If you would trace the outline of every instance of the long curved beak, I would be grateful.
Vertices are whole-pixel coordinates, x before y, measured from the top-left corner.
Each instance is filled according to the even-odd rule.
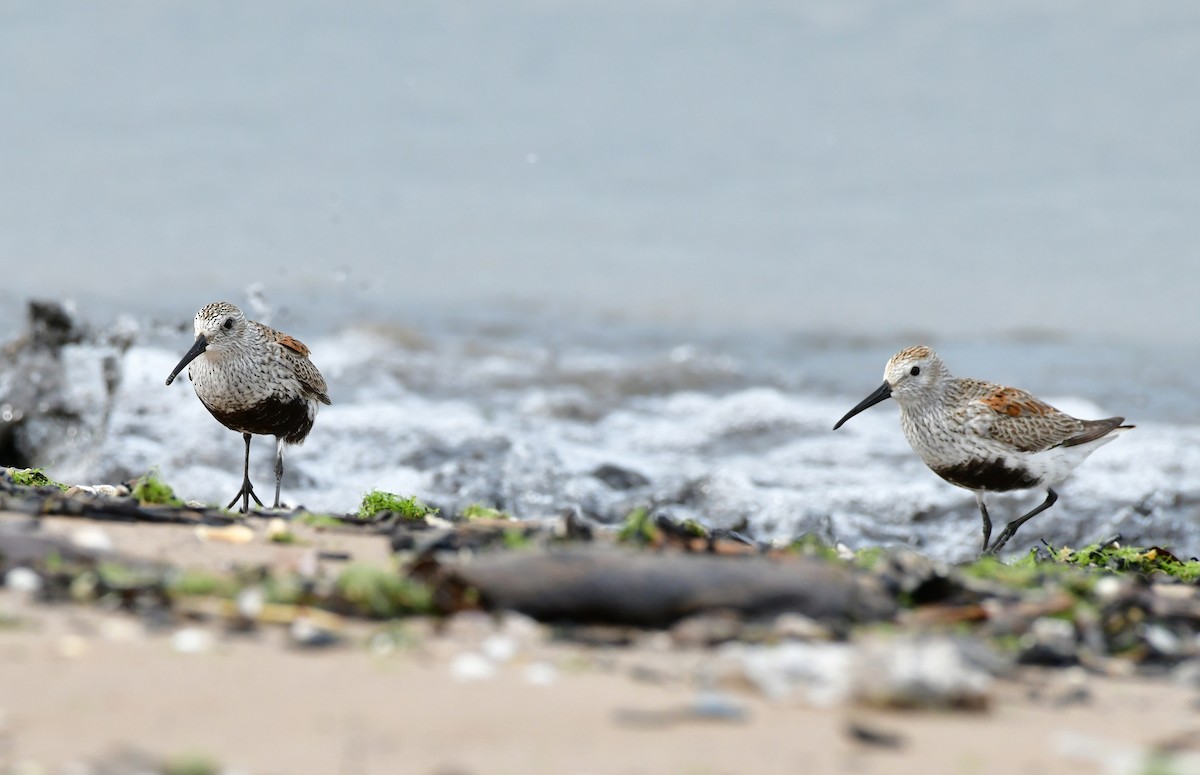
[[[166,380],[166,385],[170,386],[180,371],[181,371],[192,361],[206,350],[208,343],[206,338],[203,334],[199,334],[194,343],[170,374]]]
[[[853,408],[833,426],[833,430],[840,428],[847,420],[866,409],[891,397],[891,389],[889,384],[886,380],[879,388],[874,391]]]

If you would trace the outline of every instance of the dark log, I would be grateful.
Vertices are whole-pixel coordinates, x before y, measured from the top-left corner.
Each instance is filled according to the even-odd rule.
[[[734,611],[747,618],[763,618],[793,611],[824,622],[849,623],[890,618],[897,606],[873,578],[813,557],[768,558],[757,556],[725,557],[706,555],[646,553],[599,547],[536,552],[518,552],[474,557],[470,562],[432,567],[427,563],[418,571],[434,584],[436,604],[449,613],[477,602],[489,610],[515,610],[542,621],[559,622],[624,624],[646,627],[666,627],[688,616],[711,611]]]

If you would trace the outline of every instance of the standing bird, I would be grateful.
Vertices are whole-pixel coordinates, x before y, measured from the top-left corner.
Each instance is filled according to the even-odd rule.
[[[984,493],[1040,488],[1046,491],[1046,499],[1030,512],[1008,524],[990,549],[997,554],[1025,522],[1053,505],[1058,496],[1052,487],[1063,480],[1094,451],[1134,425],[1123,425],[1124,417],[1082,421],[1060,411],[1024,391],[979,380],[952,377],[938,355],[929,347],[917,346],[900,351],[886,364],[884,383],[834,425],[835,431],[854,415],[892,396],[899,403],[902,429],[912,448],[929,468],[950,483],[973,491],[983,519],[983,551],[988,551],[992,525],[984,500]]]
[[[245,317],[239,308],[227,302],[215,302],[200,308],[194,319],[195,342],[165,381],[169,386],[186,365],[197,396],[212,415],[227,428],[243,434],[246,448],[243,485],[226,508],[231,508],[241,497],[243,513],[248,513],[250,497],[261,507],[262,503],[254,492],[249,476],[249,459],[252,434],[275,436],[277,445],[275,507],[279,509],[284,444],[302,444],[313,426],[319,403],[330,404],[325,380],[309,359],[309,349],[296,339]]]

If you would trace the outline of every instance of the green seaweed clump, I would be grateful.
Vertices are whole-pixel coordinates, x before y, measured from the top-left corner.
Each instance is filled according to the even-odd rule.
[[[332,596],[336,606],[357,614],[375,618],[389,618],[397,616],[428,613],[432,611],[432,597],[429,589],[422,583],[403,577],[395,571],[360,562],[348,564],[335,581]]]
[[[8,473],[13,483],[20,486],[35,487],[55,487],[64,491],[68,489],[68,485],[53,480],[45,474],[41,468],[23,469],[8,468]]]
[[[506,549],[513,550],[518,550],[531,547],[533,543],[529,532],[524,529],[515,527],[513,528],[506,528],[503,533],[503,544]]]
[[[469,505],[462,510],[461,515],[464,519],[469,521],[482,519],[499,520],[512,520],[514,516],[504,511],[478,503],[474,503]]]
[[[792,541],[787,548],[787,552],[807,557],[815,557],[827,560],[836,560],[840,558],[836,547],[830,546],[813,533],[809,533],[800,536]]]
[[[618,541],[623,543],[656,544],[661,538],[661,531],[657,526],[649,510],[640,506],[629,513],[620,528],[617,535]]]
[[[1094,544],[1079,550],[1067,548],[1049,550],[1054,561],[1078,567],[1097,567],[1118,572],[1133,572],[1145,575],[1161,573],[1186,583],[1194,583],[1200,580],[1200,560],[1182,560],[1165,548],[1155,546],[1147,548],[1141,547],[1123,547],[1112,544],[1102,545]]]
[[[404,520],[421,520],[428,515],[435,515],[439,509],[428,507],[415,496],[403,498],[398,495],[379,490],[374,490],[364,495],[357,516],[360,520],[370,519],[383,512],[390,512],[397,515]]]
[[[159,477],[156,470],[152,470],[132,482],[131,493],[142,505],[151,504],[173,506],[183,506],[183,501],[176,497],[172,487]]]
[[[185,569],[167,575],[166,584],[167,591],[170,597],[177,598],[193,596],[231,598],[235,596],[238,590],[239,586],[236,580],[232,578],[197,569]]]

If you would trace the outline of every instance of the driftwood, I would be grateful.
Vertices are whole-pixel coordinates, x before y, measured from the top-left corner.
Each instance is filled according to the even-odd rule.
[[[40,488],[22,487],[13,492],[0,492],[0,510],[35,516],[50,516],[80,517],[102,521],[145,522],[168,524],[203,525],[219,526],[233,524],[237,518],[214,508],[196,508],[138,503],[137,498],[84,494],[67,494],[54,488]]]
[[[896,602],[871,578],[813,557],[774,559],[759,556],[725,557],[711,555],[635,552],[605,546],[536,552],[516,552],[475,557],[469,562],[441,565],[428,558],[413,571],[433,584],[435,604],[448,613],[477,604],[489,610],[514,610],[543,621],[666,627],[686,617],[707,612],[735,612],[746,618],[764,618],[791,611],[825,622],[846,623],[884,619],[895,614]]]

